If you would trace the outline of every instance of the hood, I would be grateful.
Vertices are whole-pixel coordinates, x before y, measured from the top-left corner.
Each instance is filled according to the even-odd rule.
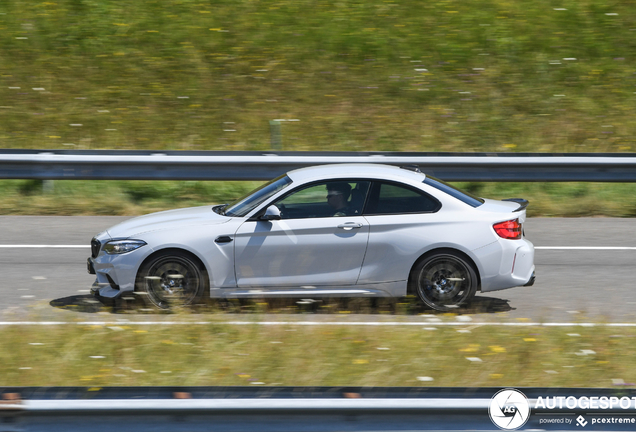
[[[107,230],[110,238],[130,238],[145,232],[169,229],[181,228],[186,226],[199,225],[209,225],[227,223],[231,218],[217,214],[212,210],[212,206],[206,206],[164,211],[138,217],[128,220],[112,227]]]

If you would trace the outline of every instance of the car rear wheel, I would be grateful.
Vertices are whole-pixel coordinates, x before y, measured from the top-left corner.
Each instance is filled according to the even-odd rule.
[[[449,251],[434,254],[424,258],[413,269],[410,280],[411,286],[423,303],[433,309],[440,311],[451,311],[470,302],[476,293],[477,281],[476,273],[471,264],[458,254]]]
[[[207,274],[200,264],[193,259],[189,254],[177,251],[169,251],[155,256],[141,267],[137,280],[137,291],[145,294],[147,302],[158,308],[165,309],[173,307],[184,306],[196,303],[203,295],[207,286]]]

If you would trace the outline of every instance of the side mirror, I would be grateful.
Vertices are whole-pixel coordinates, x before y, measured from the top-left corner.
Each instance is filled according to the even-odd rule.
[[[280,210],[274,205],[272,205],[267,208],[265,212],[259,219],[263,221],[281,220],[282,219]]]

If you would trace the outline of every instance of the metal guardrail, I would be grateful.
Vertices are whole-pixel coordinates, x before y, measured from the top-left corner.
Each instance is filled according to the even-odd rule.
[[[488,412],[492,398],[500,388],[463,388],[391,387],[387,388],[319,387],[253,387],[110,387],[104,388],[70,387],[39,388],[27,387],[0,388],[0,431],[113,431],[228,431],[280,432],[349,431],[499,430],[490,419]],[[589,389],[521,388],[533,407],[538,397],[596,397],[636,399],[636,391],[623,389]],[[617,407],[606,411],[574,409],[555,415],[549,409],[533,408],[525,429],[550,430],[541,419],[567,416],[571,421],[582,415],[634,417],[636,410]],[[603,430],[633,430],[633,424],[615,424]],[[568,426],[558,425],[560,430],[580,430],[573,420]]]
[[[70,432],[77,430],[106,431],[233,431],[311,431],[364,430],[369,431],[416,430],[446,423],[457,430],[463,430],[470,425],[464,421],[473,413],[485,413],[488,406],[487,399],[476,397],[476,390],[466,389],[382,388],[366,389],[362,388],[252,387],[199,387],[185,388],[140,387],[132,388],[0,388],[0,393],[10,396],[0,408],[0,431],[45,431],[62,430]],[[487,414],[483,420],[488,421]]]
[[[610,154],[470,153],[323,152],[230,152],[75,151],[0,150],[0,179],[30,179],[53,180],[69,179],[96,180],[268,180],[293,169],[314,165],[338,163],[380,163],[394,165],[419,165],[422,171],[448,181],[533,181],[552,182],[575,181],[608,182],[636,182],[636,154]]]
[[[113,431],[213,431],[275,431],[279,432],[350,431],[389,431],[472,430],[499,431],[490,419],[489,410],[492,398],[501,388],[388,387],[245,387],[13,387],[0,388],[0,431]],[[580,416],[603,418],[614,415],[624,419],[636,416],[636,408],[619,409],[618,405],[609,410],[571,409],[556,414],[547,408],[536,407],[538,397],[557,399],[592,397],[636,401],[636,389],[590,389],[520,388],[527,397],[532,410],[528,421],[522,429],[554,430],[581,430],[575,421]],[[611,424],[602,430],[634,430],[634,424]],[[568,417],[571,422],[551,423],[544,419]]]

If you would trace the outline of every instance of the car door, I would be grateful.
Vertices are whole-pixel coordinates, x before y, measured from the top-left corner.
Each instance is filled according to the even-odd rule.
[[[325,287],[356,285],[366,250],[369,233],[369,225],[361,213],[369,182],[346,180],[315,183],[298,188],[272,204],[277,206],[281,212],[281,219],[268,221],[252,219],[245,222],[238,229],[235,236],[235,268],[238,287]],[[339,188],[346,199],[346,208],[335,208],[328,203],[328,194],[334,195],[330,189]]]
[[[367,284],[402,281],[407,279],[417,253],[427,245],[438,241],[448,225],[440,211],[441,203],[435,198],[421,190],[402,183],[385,181],[373,181],[364,210],[364,215],[370,225],[369,243],[358,284]]]

